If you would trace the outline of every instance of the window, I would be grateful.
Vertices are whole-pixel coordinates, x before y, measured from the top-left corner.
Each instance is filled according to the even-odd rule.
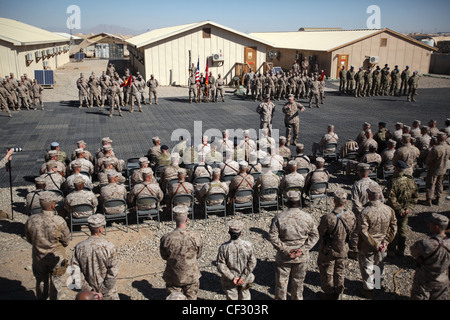
[[[386,47],[387,45],[387,38],[381,38],[380,45],[380,47]]]
[[[211,38],[211,28],[203,28],[203,38]]]

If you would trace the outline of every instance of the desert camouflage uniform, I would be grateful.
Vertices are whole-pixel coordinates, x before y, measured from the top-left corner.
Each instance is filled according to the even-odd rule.
[[[284,121],[286,129],[286,135],[287,141],[286,146],[289,146],[291,142],[292,137],[295,145],[298,138],[299,132],[299,111],[304,110],[304,106],[299,103],[294,101],[293,103],[288,103],[283,106],[282,111],[285,115]]]
[[[397,229],[397,222],[395,216],[394,210],[380,201],[376,200],[367,203],[358,218],[358,222],[357,229],[359,234],[358,249],[358,260],[363,281],[363,288],[367,290],[373,290],[375,285],[373,268],[376,264],[380,269],[380,275],[384,276],[384,259],[388,253],[379,251],[379,247],[382,242],[389,243],[394,239]]]
[[[255,277],[253,273],[252,273],[256,266],[257,261],[254,252],[252,244],[248,241],[239,238],[236,240],[230,240],[222,244],[219,248],[217,258],[217,266],[218,270],[221,275],[221,283],[228,300],[250,300],[251,298],[248,286],[252,284]],[[237,276],[245,281],[241,287],[238,287],[232,282]]]
[[[111,172],[116,172],[116,173],[118,177],[118,183],[121,184],[125,183],[126,182],[126,178],[122,175],[123,174],[118,172],[114,169],[105,169],[98,173],[98,179],[100,186],[106,185],[109,183],[108,180],[108,173]]]
[[[134,203],[138,198],[152,196],[157,198],[158,202],[162,201],[164,197],[164,194],[161,189],[159,185],[151,182],[145,181],[135,185],[129,194],[128,199],[130,203]],[[156,204],[151,204],[139,207],[140,210],[147,210],[156,208]]]
[[[203,244],[200,234],[194,231],[190,231],[182,228],[178,228],[173,231],[165,234],[160,241],[160,253],[162,258],[167,261],[166,267],[163,274],[163,278],[166,283],[166,288],[169,293],[180,291],[190,300],[196,300],[199,287],[199,279],[201,275],[198,266],[198,259],[202,256]]]
[[[39,177],[42,178],[46,181],[46,186],[45,190],[62,190],[65,182],[65,178],[61,176],[62,175],[57,172],[53,172],[49,173],[45,173]]]
[[[305,179],[302,174],[296,173],[298,172],[294,172],[286,175],[282,177],[279,188],[281,192],[283,192],[284,196],[286,196],[287,189],[291,187],[300,187],[298,191],[301,193],[301,189],[303,188],[305,181]]]
[[[140,182],[144,181],[142,170],[145,168],[140,168],[138,169],[133,171],[131,178],[130,176],[131,181],[131,185],[135,185]],[[158,182],[156,178],[155,178],[153,174],[150,183],[154,184],[158,184]]]
[[[223,193],[227,195],[228,195],[229,191],[229,188],[227,183],[218,181],[213,181],[211,182],[203,185],[199,192],[199,197],[202,199],[206,199],[207,195],[214,194]],[[222,205],[224,201],[220,200],[208,200],[207,203],[208,206]]]
[[[447,170],[447,163],[450,158],[450,146],[444,141],[433,146],[430,151],[426,159],[427,172],[426,183],[426,188],[427,190],[426,197],[431,200],[435,199],[439,200],[440,197],[443,192],[443,179],[445,174]]]
[[[90,204],[94,207],[94,211],[89,213],[73,211],[72,213],[74,218],[86,218],[96,212],[98,204],[98,201],[96,196],[92,191],[80,190],[69,193],[65,199],[64,209],[65,207],[66,212],[70,213],[71,207],[77,205]]]
[[[273,218],[271,224],[269,234],[269,240],[277,251],[276,258],[276,271],[275,294],[275,299],[280,300],[285,300],[286,298],[288,283],[290,277],[292,278],[291,289],[291,300],[303,300],[303,284],[309,259],[309,252],[319,239],[317,228],[311,215],[297,208],[290,208]],[[289,252],[293,249],[300,249],[303,254],[299,257],[292,259],[289,256]]]
[[[278,188],[280,184],[280,177],[276,175],[271,171],[268,172],[263,174],[259,177],[257,179],[254,184],[254,188],[256,192],[257,196],[262,191],[267,188]],[[260,200],[263,201],[271,201],[275,200],[277,195],[276,193],[274,194],[270,193],[270,194],[261,195]]]
[[[407,167],[407,172],[411,175],[413,174],[414,168],[416,161],[420,154],[420,152],[418,148],[412,145],[410,144],[412,143],[408,143],[400,147],[395,151],[392,161],[394,166],[396,165],[398,160],[400,160],[406,163],[408,168]]]
[[[76,245],[73,256],[72,264],[80,267],[80,270],[83,276],[83,280],[82,290],[94,291],[103,294],[103,300],[119,300],[116,284],[119,268],[117,252],[114,244],[101,237],[91,235],[90,237]]]
[[[323,169],[317,169],[307,174],[305,181],[303,192],[306,195],[310,194],[309,193],[309,189],[313,183],[318,182],[328,182],[329,178],[330,175],[329,175],[328,171],[322,168]],[[325,190],[324,188],[320,188],[313,191],[312,190],[312,194],[320,194],[326,191]]]
[[[231,182],[229,186],[230,195],[230,199],[232,199],[238,190],[250,189],[254,190],[253,189],[255,183],[254,178],[252,175],[241,173],[234,177],[231,181]],[[252,195],[248,195],[250,196],[240,197],[236,197],[236,203],[240,204],[250,202],[252,199]]]
[[[356,218],[353,212],[345,209],[338,212],[335,210],[328,214],[322,216],[318,228],[319,235],[322,240],[319,247],[319,253],[317,262],[320,271],[321,287],[325,294],[331,295],[336,294],[340,294],[344,289],[344,285],[346,262],[348,251],[348,246],[347,239],[356,227]],[[340,222],[338,222],[338,214],[340,217]],[[331,235],[331,239],[326,236]]]
[[[127,192],[126,188],[122,185],[114,183],[109,183],[109,184],[101,188],[100,193],[100,200],[103,205],[107,200],[116,199],[120,199],[127,200]],[[113,215],[116,214],[120,214],[124,212],[126,208],[126,205],[121,205],[121,206],[106,208],[104,213]]]
[[[68,193],[74,190],[75,186],[74,187],[74,182],[75,178],[80,176],[85,182],[85,187],[89,188],[91,191],[93,188],[93,184],[91,180],[88,176],[85,175],[80,173],[81,174],[73,174],[66,178],[65,189],[66,193]]]
[[[433,237],[415,242],[410,248],[411,255],[419,262],[414,277],[411,292],[411,298],[414,300],[448,300],[449,284],[450,250],[450,239],[443,235],[434,235]]]
[[[191,183],[187,182],[182,182],[177,181],[169,186],[168,188],[167,197],[167,204],[170,205],[172,200],[175,195],[180,195],[189,194],[194,195],[194,187]],[[183,205],[187,206],[191,206],[191,202],[183,202],[175,201],[173,206]]]
[[[32,262],[33,274],[36,280],[36,295],[38,300],[45,300],[49,298],[52,300],[59,300],[63,284],[62,279],[67,267],[66,252],[65,247],[69,246],[70,232],[65,221],[62,217],[58,216],[52,211],[43,211],[42,214],[36,214],[29,217],[25,225],[25,232],[26,240],[33,246],[32,251]]]

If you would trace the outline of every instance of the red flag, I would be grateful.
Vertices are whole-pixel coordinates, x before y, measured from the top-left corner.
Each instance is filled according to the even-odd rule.
[[[325,76],[326,71],[325,69],[319,78],[319,81],[323,81],[323,80]]]
[[[208,86],[209,82],[209,59],[207,59],[206,75],[206,86]]]
[[[132,79],[132,75],[130,75],[127,80],[120,85],[120,87],[131,86]]]

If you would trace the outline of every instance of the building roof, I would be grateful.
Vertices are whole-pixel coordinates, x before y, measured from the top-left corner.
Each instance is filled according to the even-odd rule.
[[[66,42],[70,41],[67,38],[52,32],[39,28],[14,20],[13,19],[3,18],[0,17],[0,39],[13,44],[13,45],[18,46],[41,44],[52,43]]]
[[[421,46],[424,46],[431,50],[436,50],[436,48],[427,45],[422,42],[416,40],[389,29],[363,29],[359,30],[349,30],[305,31],[283,32],[275,32],[251,33],[250,35],[275,43],[274,48],[279,48],[299,50],[322,51],[330,52],[383,32],[387,32]]]
[[[74,40],[80,40],[83,38],[74,35],[70,35],[69,33],[58,32],[54,32],[57,34],[67,38],[70,40],[72,38]]]
[[[214,26],[225,30],[230,32],[252,40],[258,42],[265,44],[269,46],[273,46],[273,44],[266,40],[244,33],[238,31],[224,26],[219,24],[208,20],[194,23],[175,26],[157,29],[153,30],[131,38],[127,40],[129,44],[139,48],[165,39],[196,28],[201,27],[208,25]]]

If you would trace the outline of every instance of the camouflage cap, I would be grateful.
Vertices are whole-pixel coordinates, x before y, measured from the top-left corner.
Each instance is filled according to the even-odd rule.
[[[212,171],[213,174],[216,175],[220,175],[221,173],[221,169],[219,168],[214,168]]]
[[[411,138],[411,134],[402,134],[402,139],[410,139]]]
[[[359,171],[360,170],[368,170],[370,169],[370,165],[367,163],[358,163],[357,167]]]
[[[108,179],[109,178],[112,177],[110,178],[114,177],[118,177],[118,173],[114,170],[109,170],[107,174]]]
[[[78,155],[85,153],[85,150],[80,148],[79,148],[75,150],[75,153]]]
[[[302,151],[304,148],[304,144],[298,143],[297,142],[296,148],[297,150],[301,149]]]
[[[56,193],[49,191],[44,191],[39,194],[39,199],[42,207],[43,203],[49,204],[53,202],[57,202],[57,197]]]
[[[114,163],[114,161],[112,159],[106,158],[102,160],[102,162],[104,166],[108,166]]]
[[[334,192],[334,198],[337,199],[343,200],[347,200],[347,196],[348,196],[347,192],[343,189],[340,188],[338,189]]]
[[[397,142],[394,140],[390,139],[387,141],[388,145],[396,146]]]
[[[248,167],[248,163],[245,161],[240,161],[239,163],[239,167],[242,168],[247,168]]]
[[[177,173],[178,175],[182,175],[186,176],[187,172],[187,170],[183,168],[179,168],[181,169],[178,169]]]
[[[316,159],[316,163],[325,163],[325,159],[322,157],[317,157]]]
[[[240,220],[233,220],[228,223],[229,231],[235,233],[241,233],[244,227],[244,223]]]
[[[105,145],[107,146],[103,146],[103,151],[109,151],[114,149],[109,145]]]
[[[248,135],[250,134],[249,130],[243,130],[243,133],[244,137],[250,136]]]
[[[173,292],[168,296],[167,296],[166,300],[187,300],[187,298],[183,293],[179,292]]]
[[[144,163],[149,163],[149,161],[147,157],[143,157],[139,158],[139,163],[146,164]]]
[[[53,157],[51,156],[56,156],[58,155],[58,151],[56,150],[51,150],[47,152],[48,156]]]
[[[153,174],[153,170],[150,168],[143,168],[145,169],[141,169],[143,170],[141,171],[144,176],[152,175]]]
[[[430,217],[428,219],[429,222],[444,228],[447,228],[449,221],[449,219],[445,216],[441,214],[436,213],[432,213]]]
[[[55,168],[59,167],[58,166],[58,165],[57,161],[53,160],[51,160],[47,162],[46,166],[48,170]]]
[[[102,214],[96,214],[89,216],[87,220],[89,226],[94,228],[98,228],[106,225],[106,220],[104,215]]]
[[[377,184],[375,184],[371,185],[367,190],[367,193],[373,195],[379,195],[383,192],[382,191],[381,187]]]
[[[187,217],[188,215],[188,207],[183,205],[178,205],[173,208],[173,213],[175,218],[175,216],[181,217],[179,216],[183,216]]]
[[[102,142],[105,143],[112,143],[113,141],[108,137],[106,137],[102,139]]]
[[[279,139],[281,141],[287,141],[287,138],[284,136],[280,136]]]
[[[80,184],[85,183],[85,182],[84,178],[80,175],[79,175],[75,177],[73,181],[74,185],[76,185]]]
[[[398,122],[394,125],[396,126],[403,127],[403,123],[399,122]]]
[[[296,191],[288,191],[286,195],[286,199],[290,201],[299,201],[300,199],[300,192]]]
[[[78,146],[83,145],[84,145],[87,143],[83,140],[79,140],[81,141],[77,141],[77,145],[80,145]]]

